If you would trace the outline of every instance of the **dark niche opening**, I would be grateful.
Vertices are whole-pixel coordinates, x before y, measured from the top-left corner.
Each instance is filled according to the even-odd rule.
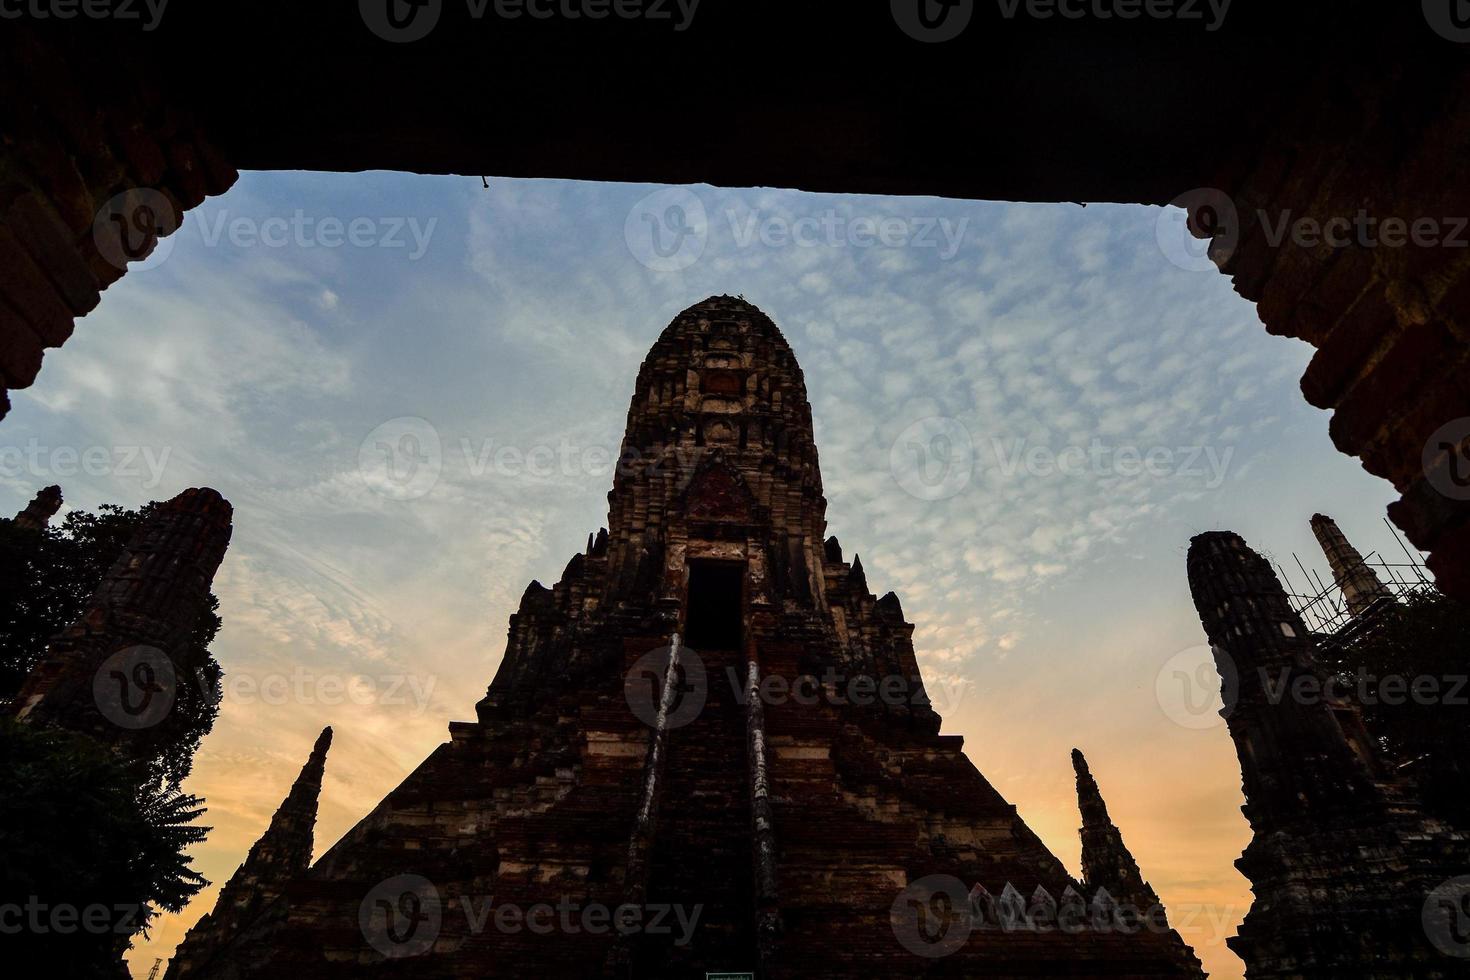
[[[732,561],[698,560],[690,562],[685,641],[693,650],[739,650],[742,642],[742,606],[744,563]]]

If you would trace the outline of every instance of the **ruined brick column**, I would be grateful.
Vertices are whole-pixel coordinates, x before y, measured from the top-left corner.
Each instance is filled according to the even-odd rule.
[[[93,736],[105,743],[137,750],[158,742],[179,684],[194,684],[185,650],[187,638],[207,608],[210,586],[230,540],[232,509],[216,490],[204,488],[186,490],[164,504],[143,524],[99,584],[82,616],[51,643],[47,653],[27,678],[12,707],[17,717],[29,723],[56,725]]]
[[[247,858],[222,889],[213,911],[204,915],[188,933],[169,964],[164,980],[180,980],[195,975],[213,956],[280,898],[291,879],[307,870],[312,855],[314,830],[326,756],[332,740],[332,730],[329,726],[320,733],[307,762],[264,833],[250,849]]]
[[[1193,539],[1188,556],[1189,584],[1225,686],[1225,713],[1241,764],[1247,816],[1255,836],[1236,865],[1251,882],[1256,901],[1229,946],[1246,961],[1248,980],[1345,980],[1467,975],[1470,961],[1442,954],[1428,943],[1422,916],[1430,890],[1470,868],[1470,840],[1425,814],[1412,792],[1381,759],[1355,705],[1333,697],[1315,660],[1316,646],[1267,561],[1231,532],[1208,532]]]
[[[40,490],[29,504],[15,516],[14,522],[18,527],[39,530],[47,526],[50,520],[58,511],[62,503],[62,491],[58,485],[53,485]]]
[[[1330,565],[1335,583],[1342,592],[1351,615],[1359,616],[1380,599],[1391,598],[1391,594],[1362,556],[1351,544],[1331,518],[1318,513],[1311,518],[1311,527]]]

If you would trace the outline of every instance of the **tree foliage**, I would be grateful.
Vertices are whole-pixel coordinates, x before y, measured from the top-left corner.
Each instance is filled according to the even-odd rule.
[[[148,779],[144,771],[87,737],[53,729],[41,729],[0,719],[0,769],[5,775],[7,791],[0,795],[0,903],[21,908],[21,929],[7,937],[7,947],[24,961],[46,965],[45,975],[73,978],[117,978],[119,958],[136,932],[143,931],[157,908],[177,912],[208,882],[193,870],[184,850],[203,840],[209,829],[194,823],[204,811],[200,799]]]
[[[1467,773],[1470,762],[1470,607],[1429,588],[1374,610],[1371,625],[1356,638],[1342,645],[1326,645],[1324,663],[1339,676],[1344,687],[1355,691],[1367,729],[1394,763],[1405,767],[1421,781],[1429,804],[1451,818],[1470,819]]]
[[[43,658],[50,640],[81,616],[98,585],[145,521],[162,505],[154,501],[135,510],[105,503],[94,513],[74,509],[57,525],[38,530],[21,527],[10,521],[0,521],[0,621],[0,702],[15,697],[30,670]],[[210,730],[217,712],[217,692],[222,670],[207,649],[221,626],[217,599],[211,592],[207,608],[181,650],[171,651],[181,683],[167,722],[167,738],[160,739],[150,775],[174,786],[184,780],[200,740]]]

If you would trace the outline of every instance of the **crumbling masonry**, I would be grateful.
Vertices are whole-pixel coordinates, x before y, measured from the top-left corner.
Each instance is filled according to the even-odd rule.
[[[975,976],[1200,977],[1199,966],[1177,936],[1164,930],[1116,930],[1110,921],[1070,931],[1036,925],[1084,890],[966,758],[959,737],[942,736],[919,677],[908,624],[893,593],[877,599],[825,529],[825,505],[804,382],[791,350],[771,320],[742,300],[718,296],[684,311],[658,338],[638,375],[608,522],[551,588],[532,582],[510,624],[506,654],[474,721],[453,723],[446,742],[364,819],[231,939],[210,922],[210,942],[224,948],[206,961],[190,951],[174,978],[498,977],[681,976],[754,971],[765,977]],[[944,875],[984,894],[1028,897],[1009,928],[980,933],[943,956],[917,955],[898,941],[893,909],[909,884]],[[574,928],[532,929],[514,915],[537,907],[631,909],[639,930]],[[688,941],[652,930],[657,908],[700,910]]]
[[[1256,900],[1229,946],[1245,961],[1248,980],[1389,980],[1470,976],[1470,945],[1455,946],[1450,930],[1460,928],[1454,917],[1437,937],[1436,889],[1470,872],[1470,837],[1426,812],[1413,785],[1382,757],[1353,703],[1322,696],[1325,676],[1315,657],[1316,643],[1267,561],[1231,532],[1210,532],[1194,538],[1187,557],[1190,588],[1224,683],[1226,719],[1241,763],[1246,816],[1255,835],[1236,865],[1251,883]]]

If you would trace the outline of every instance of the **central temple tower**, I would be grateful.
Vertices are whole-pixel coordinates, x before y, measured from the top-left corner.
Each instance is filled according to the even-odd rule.
[[[1199,963],[1157,909],[1124,910],[1118,896],[1073,878],[962,753],[962,739],[940,735],[897,596],[870,594],[860,563],[829,538],[809,401],[794,355],[772,320],[742,299],[717,296],[684,311],[663,331],[638,373],[607,522],[550,588],[533,581],[511,619],[505,655],[473,722],[451,723],[450,739],[313,866],[280,889],[279,898],[228,937],[215,931],[193,943],[183,978],[313,978],[698,977],[717,972],[775,977],[947,976],[1200,978]],[[1099,804],[1088,827],[1126,854]]]
[[[814,670],[901,677],[915,689],[899,714],[937,731],[938,720],[929,709],[897,596],[869,596],[859,562],[848,565],[835,538],[824,541],[826,508],[803,375],[788,344],[768,316],[741,300],[720,296],[684,311],[663,332],[644,361],[636,383],[609,505],[609,529],[596,535],[551,590],[532,582],[512,623],[510,646],[481,710],[532,700],[621,658],[621,641],[634,634],[663,642],[676,631],[695,652],[744,651],[748,639],[777,639],[803,647],[803,663]]]

